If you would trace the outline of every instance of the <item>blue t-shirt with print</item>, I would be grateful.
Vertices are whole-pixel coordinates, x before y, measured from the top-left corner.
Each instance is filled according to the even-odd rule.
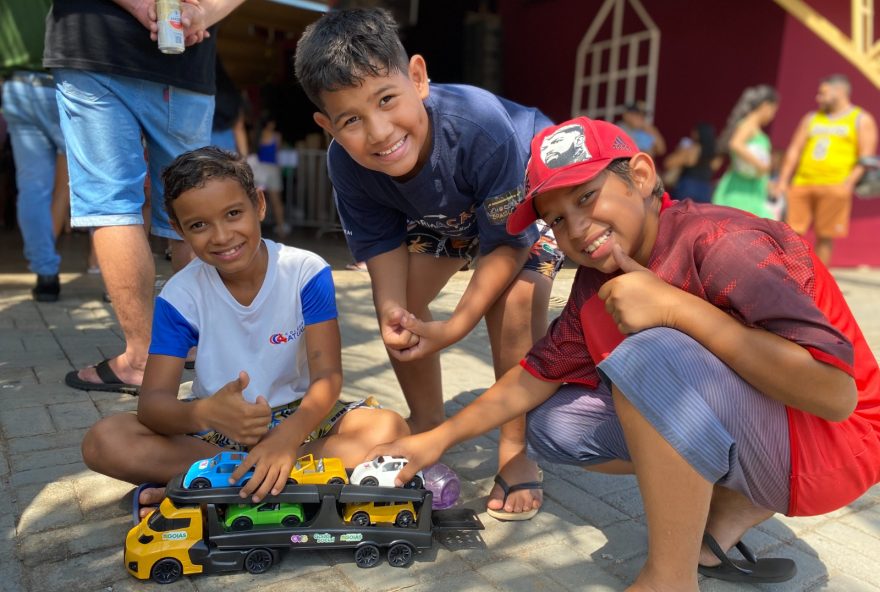
[[[396,248],[405,242],[408,221],[413,221],[442,235],[455,238],[479,237],[480,253],[486,253],[501,245],[528,247],[538,239],[538,231],[534,225],[519,235],[511,236],[504,230],[508,215],[522,198],[523,182],[532,136],[553,123],[538,110],[511,102],[479,88],[463,85],[432,84],[425,104],[432,127],[432,149],[429,158],[415,177],[400,183],[388,175],[367,169],[357,164],[336,141],[328,148],[328,169],[335,191],[337,208],[349,246],[356,260],[363,261]]]

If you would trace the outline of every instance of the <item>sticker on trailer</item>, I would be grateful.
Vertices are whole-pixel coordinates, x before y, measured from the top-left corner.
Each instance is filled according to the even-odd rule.
[[[350,533],[348,534],[344,534],[340,535],[339,540],[342,542],[358,542],[363,540],[363,534],[359,533]]]
[[[292,535],[290,538],[291,543],[306,543],[310,540],[309,539],[308,535],[303,535],[295,534],[297,535]]]
[[[314,536],[314,541],[317,543],[335,543],[335,536],[329,533],[315,533]]]

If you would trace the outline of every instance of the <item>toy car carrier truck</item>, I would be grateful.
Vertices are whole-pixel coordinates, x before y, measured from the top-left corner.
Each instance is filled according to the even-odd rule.
[[[282,493],[265,498],[260,505],[277,513],[280,504],[299,504],[302,509],[302,520],[263,524],[253,523],[235,528],[225,525],[228,508],[242,503],[238,487],[203,489],[187,489],[182,486],[183,474],[169,482],[166,490],[167,496],[156,511],[137,523],[129,532],[125,540],[124,563],[129,573],[138,579],[151,579],[162,584],[175,582],[183,575],[245,570],[254,574],[263,573],[280,560],[282,551],[345,548],[353,548],[355,563],[360,567],[374,567],[380,562],[382,549],[387,549],[387,562],[394,567],[404,567],[412,563],[416,549],[426,549],[432,546],[434,532],[444,530],[482,530],[483,525],[472,509],[450,509],[431,512],[432,494],[429,490],[349,485],[287,485]]]

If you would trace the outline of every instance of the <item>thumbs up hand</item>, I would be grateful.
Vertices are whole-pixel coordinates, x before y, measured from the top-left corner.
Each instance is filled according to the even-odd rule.
[[[599,289],[598,297],[605,302],[605,307],[616,323],[621,333],[629,334],[657,326],[675,327],[675,314],[683,299],[687,294],[678,288],[666,283],[649,270],[630,257],[619,245],[615,244],[612,249],[612,255],[623,274],[608,281]]]
[[[254,445],[266,434],[271,418],[271,409],[266,400],[261,394],[253,404],[244,399],[244,392],[250,381],[248,373],[244,371],[240,371],[237,378],[232,380],[221,388],[212,396],[202,400],[205,405],[210,405],[207,417],[210,428],[223,434],[236,441],[246,445]]]

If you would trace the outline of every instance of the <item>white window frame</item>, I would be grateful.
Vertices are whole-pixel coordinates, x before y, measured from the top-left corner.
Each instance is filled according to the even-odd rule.
[[[645,9],[640,0],[605,0],[581,41],[577,49],[571,117],[585,116],[613,121],[623,112],[624,106],[637,100],[643,100],[652,114],[655,105],[660,43],[660,31]],[[645,27],[642,31],[623,34],[623,18],[627,5],[631,6]],[[595,39],[613,8],[612,38],[596,41]],[[648,64],[637,63],[641,43],[649,43]],[[646,78],[645,96],[636,96],[636,83],[640,77]],[[602,81],[606,83],[606,94],[604,107],[599,107],[599,85]],[[601,71],[602,53],[609,50],[608,71]],[[622,46],[628,46],[628,57],[625,66],[620,63],[620,52]],[[625,80],[624,97],[617,96],[618,81]]]

